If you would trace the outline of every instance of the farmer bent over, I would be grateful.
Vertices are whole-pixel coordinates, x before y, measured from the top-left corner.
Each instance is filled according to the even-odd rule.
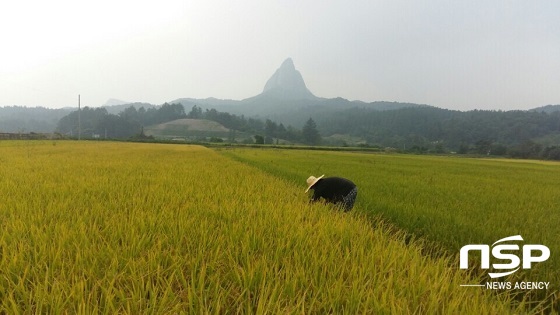
[[[357,196],[357,187],[353,182],[347,179],[338,177],[330,177],[322,178],[325,176],[323,175],[319,177],[310,176],[307,180],[308,187],[306,193],[310,189],[314,189],[314,194],[310,201],[313,202],[318,201],[321,197],[326,201],[342,207],[345,212],[352,209]]]

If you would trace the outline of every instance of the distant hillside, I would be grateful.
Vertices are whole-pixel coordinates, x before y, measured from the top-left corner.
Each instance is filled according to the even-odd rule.
[[[329,113],[352,108],[363,108],[382,111],[413,107],[429,107],[431,106],[421,104],[378,101],[369,103],[358,101],[351,101],[341,98],[306,100],[287,100],[275,98],[257,97],[240,101],[211,99],[198,99],[186,98],[174,100],[170,103],[178,103],[182,104],[187,112],[194,106],[200,107],[204,109],[212,109],[233,114],[251,117],[269,118],[290,125],[301,125],[307,119],[323,113]]]
[[[532,111],[485,111],[477,110],[464,112],[441,109],[433,107],[414,107],[388,111],[378,111],[360,108],[349,109],[326,115],[317,117],[317,125],[323,136],[327,136],[343,134],[361,138],[371,144],[402,149],[409,149],[416,146],[420,150],[438,147],[456,151],[470,151],[474,150],[480,153],[505,152],[506,148],[514,149],[521,146],[523,149],[541,151],[542,145],[553,146],[560,146],[558,135],[560,135],[560,111],[551,113]]]
[[[429,105],[380,101],[368,103],[357,101],[350,101],[343,98],[304,100],[287,100],[275,98],[269,98],[262,96],[239,101],[210,99],[178,99],[171,102],[182,104],[187,112],[195,106],[207,109],[215,109],[219,111],[250,117],[267,118],[288,125],[299,127],[303,126],[306,120],[311,117],[317,117],[334,114],[342,110],[357,108],[361,108],[381,111],[415,107],[431,107]]]
[[[543,112],[550,113],[560,111],[560,104],[558,105],[548,105],[535,108],[530,110],[530,111]]]
[[[51,109],[43,107],[6,106],[8,107],[0,107],[0,132],[6,132],[10,133],[23,132],[50,133],[55,130],[58,122],[61,118],[70,113],[73,109],[69,108],[57,109]]]
[[[124,101],[112,98],[110,98],[102,105],[103,107],[119,105],[129,104],[133,102],[130,102]]]
[[[143,107],[146,111],[147,110],[151,108],[156,108],[159,106],[147,103],[135,102],[137,103],[127,103],[115,105],[107,105],[101,106],[106,109],[109,114],[117,114],[132,106],[133,107],[137,110]]]
[[[171,139],[177,138],[193,140],[201,138],[209,138],[213,137],[218,138],[228,138],[232,136],[233,131],[214,121],[203,119],[178,119],[172,121],[150,126],[144,128],[144,133],[148,136],[152,136],[156,138]],[[236,131],[236,136],[239,136],[243,134]]]

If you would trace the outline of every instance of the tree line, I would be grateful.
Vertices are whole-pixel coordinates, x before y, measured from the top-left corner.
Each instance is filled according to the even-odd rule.
[[[166,103],[159,107],[146,109],[142,107],[138,109],[132,106],[128,107],[117,115],[108,113],[106,108],[102,107],[96,108],[85,107],[80,110],[74,111],[63,117],[59,121],[57,125],[56,132],[73,137],[77,137],[79,133],[83,138],[100,138],[125,139],[137,136],[142,136],[143,132],[143,126],[152,125],[186,117],[184,107],[180,104],[170,104]]]
[[[182,104],[170,104],[166,103],[159,107],[146,109],[141,106],[138,110],[133,106],[128,107],[118,114],[110,114],[105,107],[95,108],[85,107],[78,111],[73,111],[59,120],[56,132],[72,137],[95,138],[125,139],[137,137],[146,138],[143,132],[143,127],[167,122],[183,118],[212,120],[221,124],[228,129],[254,134],[255,143],[270,144],[280,139],[293,142],[315,145],[320,143],[321,139],[314,121],[310,118],[302,130],[297,129],[291,126],[286,127],[268,119],[264,122],[258,119],[235,115],[213,109],[203,111],[201,107],[195,105],[187,115]]]
[[[281,140],[297,143],[302,143],[312,145],[317,145],[321,143],[321,138],[315,122],[310,117],[301,130],[293,127],[290,125],[286,127],[284,124],[275,122],[269,119],[264,121],[254,118],[247,118],[243,115],[237,115],[224,112],[220,112],[215,109],[206,109],[204,112],[201,107],[194,105],[191,110],[187,115],[187,118],[212,120],[221,124],[225,127],[229,129],[255,134],[255,143],[260,144],[272,144]]]
[[[461,154],[496,155],[523,158],[560,159],[560,112],[514,111],[490,111],[476,110],[464,112],[430,107],[416,107],[382,111],[356,107],[307,119],[301,129],[267,119],[263,120],[218,111],[214,109],[203,109],[195,104],[187,114],[182,104],[164,104],[158,107],[146,109],[131,106],[116,115],[108,113],[105,108],[84,108],[80,111],[81,129],[81,136],[85,138],[109,138],[124,139],[143,136],[143,127],[183,118],[212,120],[229,129],[254,135],[254,143],[271,144],[280,142],[299,143],[314,145],[325,143],[324,137],[340,134],[362,139],[361,145],[387,148],[414,153],[442,153],[455,152]],[[74,111],[60,119],[57,126],[57,132],[74,137],[78,137],[78,111]],[[342,140],[328,140],[327,145],[349,145]]]
[[[431,152],[437,153],[450,152],[492,155],[506,155],[514,157],[556,159],[560,158],[560,112],[516,111],[500,111],[474,110],[466,112],[429,107],[416,107],[381,111],[360,108],[354,108],[319,117],[316,124],[324,137],[334,134],[346,134],[364,139],[369,146],[392,147],[399,150],[418,153]]]

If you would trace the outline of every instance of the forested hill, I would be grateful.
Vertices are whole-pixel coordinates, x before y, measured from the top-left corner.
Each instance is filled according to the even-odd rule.
[[[20,132],[52,132],[56,127],[59,120],[74,110],[69,108],[55,109],[40,107],[7,106],[5,107],[0,107],[0,132],[22,133]]]
[[[474,110],[465,112],[425,106],[405,107],[388,110],[380,110],[354,103],[348,105],[352,107],[338,109],[325,106],[312,106],[313,111],[294,110],[288,113],[291,119],[254,119],[250,114],[239,116],[207,109],[203,112],[200,106],[184,106],[180,104],[168,104],[148,109],[129,106],[117,115],[109,113],[106,108],[82,108],[82,136],[98,136],[113,138],[127,138],[141,133],[142,127],[181,118],[209,119],[220,123],[230,129],[260,134],[268,138],[279,138],[299,142],[300,129],[311,118],[323,138],[321,145],[352,145],[363,144],[371,146],[388,147],[411,152],[449,152],[487,154],[560,159],[560,111],[556,110],[560,106],[548,106],[527,111],[492,111]],[[0,132],[10,132],[33,131],[37,128],[53,130],[56,125],[56,131],[65,135],[75,136],[78,132],[78,114],[74,111],[61,118],[56,124],[57,118],[67,113],[69,109],[53,109],[9,107],[2,110],[3,114],[15,112],[12,116],[6,115],[0,119]],[[15,114],[26,110],[42,115],[26,115],[29,121],[13,118]],[[49,119],[46,126],[40,118]],[[297,120],[297,124],[288,123]]]
[[[518,146],[531,141],[545,146],[550,145],[558,145],[560,137],[560,112],[516,111],[486,111],[476,110],[464,112],[430,107],[417,107],[385,111],[378,111],[361,108],[356,108],[345,110],[332,114],[313,118],[317,121],[318,128],[325,137],[335,134],[346,134],[364,139],[369,144],[399,148],[410,148],[414,146],[428,148],[432,148],[436,145],[451,150],[463,150],[477,146],[483,152],[493,147],[496,149],[506,147]]]

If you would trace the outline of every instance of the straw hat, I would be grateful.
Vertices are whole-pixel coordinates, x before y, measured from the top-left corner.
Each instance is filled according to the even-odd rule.
[[[306,191],[305,192],[307,193],[311,187],[315,185],[319,180],[325,176],[326,175],[321,175],[321,176],[317,178],[313,176],[310,176],[307,180],[308,187]]]

